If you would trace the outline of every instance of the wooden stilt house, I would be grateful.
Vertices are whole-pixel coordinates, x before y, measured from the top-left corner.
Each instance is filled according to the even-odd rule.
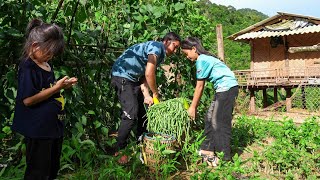
[[[304,85],[320,84],[320,19],[318,18],[300,15],[284,13],[280,13],[262,21],[232,35],[227,38],[237,41],[248,43],[251,47],[251,60],[250,69],[235,71],[237,77],[241,88],[245,88],[250,90],[250,112],[255,112],[255,91],[263,90],[264,107],[266,106],[267,98],[266,88],[274,88],[274,102],[277,102],[277,90],[283,87],[286,91],[286,107],[288,112],[291,108],[291,102],[292,88],[296,88],[303,84]]]

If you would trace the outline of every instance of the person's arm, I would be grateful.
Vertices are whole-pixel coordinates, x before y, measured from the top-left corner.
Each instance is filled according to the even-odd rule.
[[[152,97],[158,98],[158,91],[156,83],[156,70],[157,56],[153,54],[149,54],[148,56],[148,60],[146,68],[145,75],[146,81],[149,87],[153,94]]]
[[[71,86],[69,85],[75,82],[66,82],[67,76],[65,76],[65,77],[59,80],[55,85],[50,88],[45,89],[34,95],[30,97],[25,98],[23,101],[24,105],[26,106],[30,106],[36,104],[45,100],[52,96],[53,94],[57,93],[62,89],[68,86]]]
[[[188,112],[191,118],[194,119],[195,119],[196,115],[197,108],[199,104],[203,91],[205,83],[205,80],[197,80],[197,81],[194,94],[192,102],[188,110]]]
[[[145,78],[144,77],[142,82],[144,82],[140,85],[142,93],[143,93],[144,99],[144,103],[149,105],[149,106],[153,104],[153,100],[151,96],[150,95],[148,85]]]

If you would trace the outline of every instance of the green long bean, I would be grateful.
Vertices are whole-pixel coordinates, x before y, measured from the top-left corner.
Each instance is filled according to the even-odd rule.
[[[186,100],[183,98],[176,98],[165,101],[163,101],[150,107],[147,111],[148,123],[147,128],[149,132],[162,133],[175,136],[175,137],[181,146],[182,141],[188,142],[190,138],[189,132],[190,124],[190,118],[187,112],[185,104],[186,104]],[[184,138],[182,138],[183,136],[184,134]]]

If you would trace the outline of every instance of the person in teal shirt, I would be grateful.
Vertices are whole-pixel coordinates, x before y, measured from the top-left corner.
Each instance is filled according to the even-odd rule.
[[[206,81],[213,83],[215,91],[215,95],[211,104],[205,117],[205,129],[204,134],[206,137],[201,146],[199,153],[209,165],[216,166],[219,160],[216,155],[216,152],[224,152],[224,160],[231,160],[231,150],[230,146],[232,122],[232,116],[235,100],[238,94],[238,84],[233,72],[221,61],[213,55],[204,49],[199,39],[194,37],[188,37],[187,39],[181,42],[181,46],[182,52],[186,55],[188,59],[196,62],[196,75],[197,81],[193,99],[188,111],[191,118],[195,120],[198,105],[201,98]]]
[[[179,47],[181,39],[175,32],[168,32],[160,42],[156,41],[149,41],[133,45],[123,52],[123,53],[115,62],[112,68],[112,72],[111,85],[115,88],[122,110],[120,126],[118,129],[118,134],[116,146],[111,149],[111,154],[118,155],[120,150],[126,147],[129,134],[135,124],[137,124],[136,138],[140,137],[146,130],[146,113],[144,103],[150,105],[154,103],[153,100],[158,98],[158,89],[156,83],[156,68],[163,62],[165,57],[174,54]],[[123,164],[128,162],[128,158],[126,155],[122,155],[118,162]],[[151,89],[152,95],[148,94]]]

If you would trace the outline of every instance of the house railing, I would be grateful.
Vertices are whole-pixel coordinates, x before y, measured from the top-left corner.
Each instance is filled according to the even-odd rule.
[[[270,69],[270,68],[255,70],[242,70],[234,71],[236,77],[240,86],[266,86],[289,85],[296,85],[301,83],[314,84],[320,84],[320,67],[305,67],[301,68],[282,68]]]

